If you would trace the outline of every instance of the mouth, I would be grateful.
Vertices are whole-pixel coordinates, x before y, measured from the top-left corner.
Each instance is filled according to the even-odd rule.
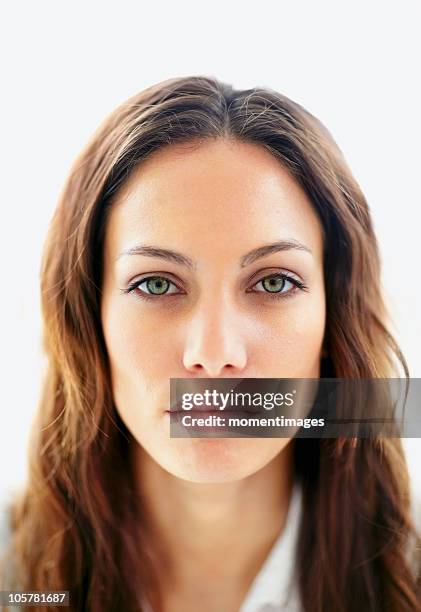
[[[186,415],[191,414],[195,416],[200,415],[218,415],[222,416],[227,415],[227,416],[238,415],[247,415],[258,414],[258,410],[245,409],[241,407],[236,408],[231,406],[229,410],[218,407],[205,405],[198,405],[191,409],[186,409],[182,407],[182,402],[179,402],[164,412],[170,414],[182,414]]]

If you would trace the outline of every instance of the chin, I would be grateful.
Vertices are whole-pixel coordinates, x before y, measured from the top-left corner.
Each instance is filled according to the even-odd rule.
[[[177,440],[176,448],[167,456],[161,466],[176,477],[192,482],[203,483],[220,483],[240,480],[257,472],[270,462],[288,442],[288,439],[236,438],[185,438]]]

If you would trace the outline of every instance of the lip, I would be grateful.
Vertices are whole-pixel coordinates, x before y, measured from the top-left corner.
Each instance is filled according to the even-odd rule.
[[[234,409],[227,409],[212,408],[208,406],[198,406],[193,409],[188,410],[179,408],[177,404],[174,408],[165,411],[166,413],[171,414],[178,414],[198,416],[213,415],[228,416],[232,416],[236,415],[238,416],[258,414],[259,411],[253,410],[245,410],[240,408]]]
[[[242,407],[231,407],[228,410],[213,406],[205,405],[198,405],[191,409],[186,409],[182,407],[182,401],[176,402],[176,404],[165,411],[166,413],[175,414],[189,414],[196,415],[204,413],[209,414],[215,415],[219,415],[223,416],[225,414],[231,416],[235,414],[240,415],[246,414],[248,415],[253,414],[255,415],[262,412],[260,409],[246,409]]]

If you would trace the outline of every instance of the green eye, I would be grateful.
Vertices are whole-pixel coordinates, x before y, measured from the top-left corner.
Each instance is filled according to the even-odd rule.
[[[160,296],[177,294],[178,287],[171,281],[165,277],[161,276],[151,276],[135,282],[131,283],[125,292],[128,293],[133,293],[138,297],[146,299],[154,299]]]
[[[273,277],[266,277],[261,281],[263,286],[268,292],[275,293],[281,292],[285,285],[285,278],[272,276]]]
[[[167,293],[168,289],[170,285],[169,281],[163,277],[152,277],[146,280],[146,285],[148,292],[157,295],[161,295]]]
[[[258,293],[271,294],[271,297],[278,298],[282,298],[292,296],[298,290],[306,291],[307,287],[300,280],[285,273],[275,273],[261,279],[254,287],[261,287],[254,291]]]

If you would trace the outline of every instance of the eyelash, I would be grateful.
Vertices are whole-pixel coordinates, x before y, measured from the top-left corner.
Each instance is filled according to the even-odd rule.
[[[293,296],[298,291],[308,291],[308,287],[301,281],[285,273],[275,273],[264,277],[257,281],[254,286],[267,279],[278,278],[291,282],[295,287],[291,290],[284,292],[254,291],[247,291],[250,293],[262,293],[271,299],[279,300],[280,299],[286,299]],[[135,294],[136,298],[152,301],[164,297],[173,297],[181,294],[175,293],[169,294],[165,293],[160,295],[147,294],[142,291],[135,293],[139,286],[151,279],[164,279],[176,286],[177,286],[172,280],[163,275],[155,275],[153,276],[149,276],[133,282],[126,289],[120,290],[125,294],[136,293]]]

